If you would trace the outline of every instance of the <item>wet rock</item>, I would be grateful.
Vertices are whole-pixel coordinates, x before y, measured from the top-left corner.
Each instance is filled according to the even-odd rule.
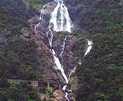
[[[54,89],[58,89],[59,87],[59,78],[56,72],[53,68],[54,64],[53,58],[51,53],[50,50],[48,42],[48,40],[45,36],[45,32],[44,34],[41,28],[40,31],[41,32],[34,32],[34,28],[35,26],[38,22],[38,18],[36,17],[33,18],[29,20],[29,21],[32,31],[33,32],[31,32],[26,29],[24,29],[22,30],[24,39],[29,42],[29,41],[33,41],[36,47],[35,48],[36,51],[38,55],[38,57],[37,57],[40,64],[39,65],[39,69],[42,71],[43,75],[42,73],[42,78],[43,82],[47,83],[45,84],[49,83]],[[41,26],[43,26],[42,24]]]
[[[65,95],[64,95],[63,91],[58,89],[59,90],[55,90],[53,93],[53,96],[49,96],[44,94],[39,94],[41,101],[66,101]]]
[[[41,101],[48,101],[49,99],[46,95],[42,94],[38,95],[40,96]]]
[[[56,101],[66,101],[64,93],[60,90],[55,90],[53,94],[54,98],[55,96]]]

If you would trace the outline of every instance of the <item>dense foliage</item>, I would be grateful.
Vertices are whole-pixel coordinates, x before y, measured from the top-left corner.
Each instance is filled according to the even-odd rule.
[[[78,79],[78,90],[76,91],[77,97],[77,101],[122,101],[123,99],[123,18],[121,8],[120,6],[117,6],[116,1],[115,4],[109,5],[109,6],[102,9],[102,8],[97,9],[97,16],[104,20],[104,29],[103,33],[99,33],[95,32],[91,35],[91,38],[94,42],[94,46],[90,54],[86,58],[82,59],[82,65],[80,66],[79,67],[77,71]],[[114,8],[114,5],[118,7],[116,8]],[[93,20],[96,21],[96,20],[97,19]],[[111,7],[112,5],[112,9]]]
[[[38,95],[37,96],[37,92],[34,88],[33,90],[32,88],[27,81],[22,81],[16,80],[18,81],[12,81],[14,80],[7,81],[3,79],[4,80],[0,80],[0,100],[3,101],[40,101]]]

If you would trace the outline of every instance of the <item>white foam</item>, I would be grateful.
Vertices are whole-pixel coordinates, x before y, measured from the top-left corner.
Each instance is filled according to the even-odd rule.
[[[49,23],[53,25],[53,30],[57,32],[67,32],[71,33],[72,31],[72,27],[73,27],[71,19],[67,8],[63,2],[61,1],[63,0],[57,0],[57,6],[56,6],[51,14],[50,22]]]

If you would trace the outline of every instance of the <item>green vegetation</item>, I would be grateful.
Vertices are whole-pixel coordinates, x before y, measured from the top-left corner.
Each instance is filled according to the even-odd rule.
[[[27,1],[32,7],[33,8],[37,10],[41,9],[41,8],[43,5],[43,1],[41,0],[27,0]]]
[[[27,23],[24,19],[11,16],[10,16],[6,10],[6,9],[1,8],[0,11],[0,31],[2,38],[5,38],[2,42],[3,47],[0,47],[0,68],[1,66],[0,73],[0,78],[10,78],[27,79],[39,79],[41,77],[38,66],[36,65],[38,65],[36,54],[33,53],[37,53],[35,51],[36,45],[32,42],[27,43],[26,41],[22,40],[20,36],[22,35],[21,30],[24,27],[28,28]]]
[[[1,83],[5,83],[3,84],[7,86],[2,87],[1,85],[0,88],[0,101],[21,101],[19,100],[26,101],[40,101],[38,97],[37,92],[34,88],[33,90],[32,87],[27,83],[29,82],[23,82],[19,81],[21,82],[13,81],[9,82],[5,80],[1,80],[3,81],[0,80],[0,85]]]
[[[122,16],[119,15],[119,17],[117,13],[120,13],[120,12],[117,11],[119,10],[120,11],[121,8],[114,9],[110,10],[112,9],[104,9],[106,8],[100,10],[99,8],[97,11],[97,15],[99,15],[103,20],[106,26],[105,25],[105,29],[106,27],[105,32],[116,33],[114,32],[120,33],[118,32],[123,33],[123,28],[122,30],[123,26],[123,23]]]
[[[46,92],[45,93],[48,98],[52,97],[53,93],[53,89],[54,88],[50,87],[49,82],[48,85],[46,89]]]
[[[9,31],[9,33],[20,34],[20,30],[22,27],[26,27],[27,26],[27,22],[25,22],[25,20],[21,18],[15,17],[17,16],[14,17],[8,14],[8,11],[4,8],[0,8],[0,32],[3,31],[7,31],[5,32]]]
[[[97,14],[104,22],[105,26],[103,27],[105,28],[104,33],[96,33],[93,35],[91,37],[94,42],[94,46],[90,54],[90,56],[88,56],[83,60],[82,58],[82,65],[78,67],[76,75],[77,74],[78,76],[78,89],[76,92],[75,90],[76,94],[77,101],[123,101],[123,61],[122,63],[123,58],[123,54],[122,50],[123,46],[123,16],[118,15],[118,10],[121,11],[118,8],[114,10],[115,9],[109,9],[103,8],[105,9],[98,9]],[[79,55],[83,52],[79,51],[77,52],[75,52]],[[80,40],[79,43],[83,45],[83,40]],[[79,47],[79,50],[83,48],[81,47]],[[113,11],[117,11],[117,13],[115,12]]]

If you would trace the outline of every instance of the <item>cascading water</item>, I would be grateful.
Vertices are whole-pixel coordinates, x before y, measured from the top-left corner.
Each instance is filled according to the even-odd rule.
[[[51,12],[50,22],[49,20],[48,32],[47,30],[46,34],[48,41],[50,49],[51,54],[52,53],[54,61],[55,66],[53,67],[58,70],[59,70],[64,80],[65,84],[62,89],[65,93],[65,96],[67,101],[71,101],[69,97],[69,94],[66,89],[67,89],[67,86],[69,82],[71,74],[74,72],[75,72],[76,68],[73,69],[70,73],[68,77],[67,76],[65,73],[64,67],[56,53],[54,49],[53,48],[53,42],[54,36],[54,32],[64,32],[71,33],[72,31],[73,24],[72,23],[68,10],[63,1],[64,0],[55,0],[55,1],[57,4],[52,13]],[[61,51],[59,56],[63,59],[63,56],[66,44],[67,36],[67,34],[64,39]],[[84,55],[85,56],[89,53],[92,48],[93,42],[89,40],[87,40],[88,44],[87,50],[86,51]],[[38,26],[40,25],[42,20],[43,20],[42,11],[41,9],[41,13],[39,18],[40,22],[35,26],[35,31],[36,31]]]
[[[67,32],[71,33],[72,25],[70,17],[68,11],[67,7],[65,6],[62,0],[56,0],[57,4],[57,5],[54,10],[51,14],[50,23],[49,21],[49,26],[50,26],[52,25],[53,31],[58,32]],[[60,61],[55,52],[54,49],[51,49],[51,51],[53,55],[54,61],[56,65],[56,67],[61,73],[64,79],[66,84],[63,86],[63,91],[65,91],[65,96],[68,101],[70,101],[69,96],[68,98],[68,93],[66,91],[67,85],[69,81],[67,75],[65,73],[63,66],[60,62]],[[63,43],[62,47],[62,51],[61,51],[60,56],[62,59],[63,52],[64,54],[65,45],[67,37],[68,36],[66,36]],[[52,27],[50,27],[48,27],[50,28]],[[50,30],[52,29],[48,29]],[[51,33],[52,35],[52,32]]]
[[[86,51],[84,55],[84,57],[91,51],[93,44],[93,42],[92,41],[87,39],[87,43],[88,43]]]
[[[52,36],[53,36],[52,30],[56,32],[62,32],[60,31],[65,32],[69,32],[70,34],[71,30],[72,26],[71,27],[71,22],[69,14],[67,8],[64,4],[62,0],[58,0],[57,3],[57,5],[53,12],[51,14],[51,18],[49,24],[49,32],[51,33],[48,33]],[[51,51],[53,55],[54,61],[56,66],[55,68],[60,71],[64,79],[66,84],[65,83],[65,87],[64,85],[63,87],[64,92],[66,89],[66,85],[67,85],[69,81],[68,82],[68,78],[65,73],[63,66],[60,61],[56,54],[54,49],[53,48],[51,50]],[[62,56],[64,51],[65,45],[65,44],[67,37],[65,37],[63,44],[61,53],[60,54],[61,58]],[[51,37],[47,39],[49,39],[49,42],[51,48],[52,46],[52,43],[53,37]],[[70,101],[68,97],[68,93],[66,92],[65,92],[65,96],[68,101]]]
[[[68,10],[63,1],[64,0],[55,0],[57,3],[57,5],[53,12],[51,14],[51,18],[49,24],[52,24],[53,26],[53,30],[57,32],[62,32],[60,31],[66,32],[64,31],[71,33],[72,30],[71,30],[73,26],[72,25],[71,19],[69,15]]]
[[[60,56],[62,59],[63,55],[65,48],[67,37],[66,35],[63,42],[62,49],[60,55]]]

